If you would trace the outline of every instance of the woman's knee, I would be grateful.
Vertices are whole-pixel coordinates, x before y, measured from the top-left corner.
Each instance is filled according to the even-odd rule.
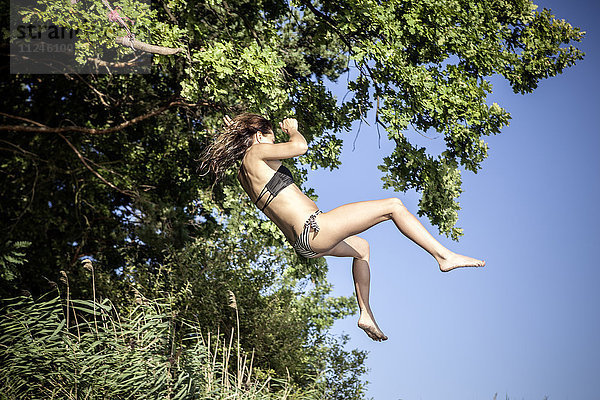
[[[387,203],[387,207],[389,211],[388,215],[390,219],[394,213],[398,212],[402,212],[407,209],[406,208],[403,203],[399,198],[390,198],[386,199]]]
[[[358,258],[362,260],[369,261],[370,251],[370,246],[367,240],[357,236],[354,236],[352,242],[352,246],[359,256],[354,258]]]

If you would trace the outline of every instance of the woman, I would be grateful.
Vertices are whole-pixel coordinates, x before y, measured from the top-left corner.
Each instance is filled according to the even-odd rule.
[[[203,166],[214,173],[219,178],[225,170],[237,161],[241,161],[238,178],[245,191],[266,216],[278,226],[298,254],[307,258],[330,256],[353,258],[352,270],[360,313],[358,325],[372,339],[378,341],[388,340],[386,336],[377,325],[369,305],[370,270],[369,265],[369,243],[356,235],[383,221],[391,219],[402,233],[424,249],[435,258],[441,271],[446,272],[459,267],[483,267],[486,262],[451,252],[430,235],[420,222],[408,211],[399,199],[395,198],[346,204],[327,212],[321,212],[315,203],[294,184],[290,171],[280,161],[305,154],[308,148],[306,140],[298,130],[297,120],[288,118],[279,124],[283,132],[289,136],[289,141],[282,143],[276,143],[271,123],[260,115],[245,113],[232,119],[227,116],[224,118],[226,129],[206,151],[203,157]]]

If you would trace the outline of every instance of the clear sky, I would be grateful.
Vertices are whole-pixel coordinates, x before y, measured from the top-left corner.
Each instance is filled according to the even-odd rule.
[[[425,218],[420,220],[447,248],[488,261],[484,269],[459,269],[443,275],[432,257],[399,233],[392,222],[380,224],[361,235],[371,243],[371,304],[379,325],[390,339],[383,343],[372,342],[356,325],[357,316],[335,323],[334,332],[351,334],[350,347],[368,350],[369,394],[377,400],[445,400],[492,399],[496,392],[499,399],[551,400],[600,398],[600,267],[595,256],[600,246],[600,126],[599,35],[600,5],[597,1],[575,0],[546,0],[534,2],[588,33],[579,47],[586,52],[586,58],[557,77],[542,82],[533,95],[515,95],[507,85],[496,79],[490,101],[495,101],[512,113],[511,125],[499,135],[489,138],[489,157],[478,174],[464,172],[459,225],[466,233],[458,243],[438,235]],[[382,190],[378,163],[393,150],[383,131],[379,148],[376,130],[363,124],[353,152],[352,145],[357,129],[347,133],[340,170],[310,172],[308,185],[317,189],[319,206],[324,212],[344,203],[398,196],[412,213],[416,213],[419,196],[413,192],[399,193]],[[328,277],[334,288],[334,295],[352,295],[351,260],[328,258],[330,269]],[[421,144],[440,149],[443,139],[429,140],[413,135]],[[343,84],[333,89],[340,97],[345,94]]]

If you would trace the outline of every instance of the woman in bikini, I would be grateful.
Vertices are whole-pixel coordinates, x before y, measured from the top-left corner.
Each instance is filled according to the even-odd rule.
[[[234,163],[241,161],[238,178],[244,190],[269,219],[276,224],[299,255],[306,258],[312,258],[325,256],[352,257],[352,271],[360,314],[358,325],[372,339],[378,341],[388,340],[386,336],[377,325],[369,304],[370,271],[369,262],[369,243],[356,235],[383,221],[392,220],[400,232],[420,246],[435,258],[441,271],[446,272],[459,267],[484,267],[484,261],[454,253],[440,244],[406,208],[398,198],[359,202],[343,205],[327,212],[321,212],[315,203],[294,184],[290,171],[280,161],[305,154],[308,148],[306,140],[298,130],[297,120],[288,118],[278,125],[289,138],[288,142],[276,143],[271,123],[260,115],[245,113],[234,118],[224,117],[225,129],[206,150],[202,157],[203,168],[213,172],[218,179]]]

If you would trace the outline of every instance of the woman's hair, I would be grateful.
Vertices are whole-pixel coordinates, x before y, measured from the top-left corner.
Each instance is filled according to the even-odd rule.
[[[232,166],[235,162],[242,160],[246,150],[253,144],[253,136],[259,131],[265,134],[272,131],[272,123],[260,115],[249,113],[244,113],[235,117],[230,125],[225,127],[224,131],[218,134],[203,152],[201,156],[201,163],[199,169],[204,174],[211,172],[216,176],[215,182],[219,180],[228,168]]]

